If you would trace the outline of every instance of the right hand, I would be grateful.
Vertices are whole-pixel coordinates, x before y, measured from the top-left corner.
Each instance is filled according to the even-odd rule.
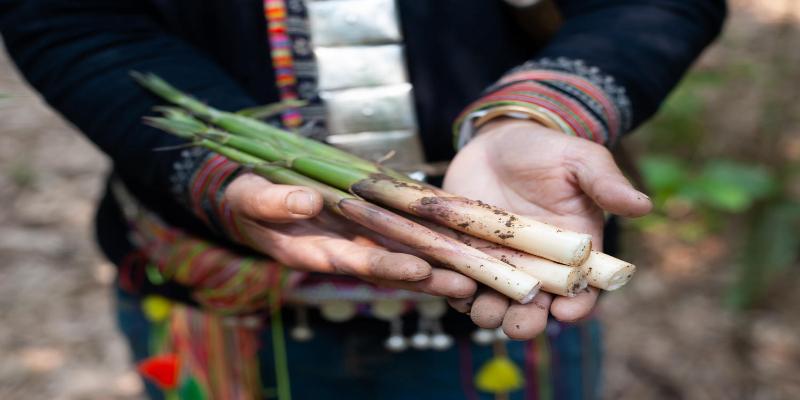
[[[631,217],[643,216],[653,208],[649,198],[635,189],[625,177],[606,148],[594,142],[549,129],[534,122],[512,119],[500,119],[484,126],[480,134],[459,152],[449,166],[444,183],[444,189],[452,193],[475,199],[573,231],[592,234],[593,249],[602,250],[604,217],[605,212]],[[491,329],[502,327],[510,338],[525,340],[533,338],[545,329],[549,314],[563,322],[575,322],[589,316],[597,302],[599,290],[591,287],[573,297],[554,296],[541,291],[530,304],[513,304],[504,296],[492,290],[481,290],[474,302],[470,300],[450,301],[453,307],[463,312],[469,312],[473,321],[482,328]]]
[[[254,174],[244,174],[234,179],[225,191],[224,196],[239,231],[243,243],[288,267],[300,271],[350,275],[380,286],[410,290],[434,295],[455,298],[468,298],[474,294],[477,287],[474,281],[451,270],[435,268],[422,259],[406,252],[391,252],[386,248],[405,249],[399,245],[394,246],[384,238],[377,238],[376,234],[323,210],[323,199],[319,193],[306,187],[274,184]],[[382,243],[385,247],[378,246],[375,242]]]

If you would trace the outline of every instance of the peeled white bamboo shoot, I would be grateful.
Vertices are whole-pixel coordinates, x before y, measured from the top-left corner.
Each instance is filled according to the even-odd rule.
[[[510,265],[521,271],[534,277],[540,281],[544,291],[558,295],[572,297],[587,287],[588,283],[585,272],[581,269],[564,265],[481,239],[426,221],[417,221],[433,230],[456,239],[461,242],[481,251]]]
[[[611,291],[618,289],[629,282],[636,270],[634,265],[606,254],[596,251],[591,251],[590,255],[580,268],[586,273],[590,285],[604,290]]]
[[[591,235],[570,231],[537,221],[531,218],[511,213],[485,203],[456,196],[448,196],[443,191],[430,189],[420,185],[397,181],[385,176],[378,175],[354,184],[350,189],[356,194],[370,200],[410,213],[428,220],[494,243],[500,244],[563,264],[573,266],[581,265],[589,255],[591,248]]]

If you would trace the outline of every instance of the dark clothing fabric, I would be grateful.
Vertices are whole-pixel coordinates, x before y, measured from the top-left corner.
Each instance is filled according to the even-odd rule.
[[[42,94],[47,102],[81,130],[114,161],[114,171],[144,205],[160,214],[167,222],[203,236],[214,234],[178,201],[171,191],[169,178],[179,153],[153,149],[178,144],[179,139],[141,124],[141,118],[160,102],[129,79],[129,71],[152,72],[221,109],[234,110],[278,100],[260,0],[0,0],[0,28],[8,50],[27,80]],[[458,0],[399,0],[399,7],[423,144],[429,161],[444,160],[453,156],[450,126],[455,116],[507,70],[527,60],[542,57],[571,57],[600,68],[626,88],[634,107],[634,122],[639,123],[651,115],[705,45],[719,33],[725,12],[723,0],[566,0],[558,2],[565,19],[562,29],[543,49],[535,49],[511,15],[511,8],[499,0],[464,1]],[[124,237],[125,228],[116,203],[107,197],[99,211],[98,236],[102,248],[116,264],[132,248]]]

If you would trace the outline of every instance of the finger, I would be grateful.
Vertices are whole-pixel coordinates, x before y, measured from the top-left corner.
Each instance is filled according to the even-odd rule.
[[[385,237],[375,232],[346,219],[327,210],[323,209],[314,220],[315,224],[357,243],[372,247],[380,247],[395,253],[411,254],[426,261],[430,264],[434,265],[436,261],[411,247]],[[279,226],[272,229],[282,229]]]
[[[335,248],[329,248],[329,252],[333,266],[337,272],[362,277],[382,280],[415,282],[427,279],[432,275],[432,269],[428,263],[416,257],[400,253],[392,253],[382,249],[354,244],[347,246],[339,246],[331,243]]]
[[[487,329],[493,329],[501,326],[504,316],[509,305],[509,299],[505,296],[493,290],[485,290],[478,294],[473,304],[470,312],[470,316],[473,322],[479,327]]]
[[[634,188],[620,170],[609,151],[596,143],[588,142],[576,142],[577,151],[568,151],[572,166],[582,190],[598,204],[602,209],[615,214],[630,217],[636,217],[644,215],[650,212],[652,208],[652,204],[648,196]]]
[[[463,298],[451,298],[453,297],[447,299],[448,303],[452,308],[461,313],[469,314],[475,298],[474,296],[471,296]]]
[[[411,255],[399,253],[393,253],[380,248],[358,244],[348,240],[327,238],[318,241],[298,240],[296,246],[289,251],[302,257],[313,257],[318,264],[334,273],[345,274],[363,278],[396,281],[419,281],[429,278],[432,273],[432,268],[427,262]]]
[[[565,297],[559,296],[554,299],[550,307],[550,311],[553,316],[560,321],[565,322],[576,322],[590,315],[596,304],[599,294],[599,290],[590,286],[586,291],[581,292],[574,297]]]
[[[225,198],[232,210],[248,218],[260,221],[271,222],[285,222],[312,218],[322,210],[323,204],[322,196],[317,192],[308,188],[297,186],[274,184],[258,176],[251,174],[244,174],[233,181],[225,191]]]
[[[351,275],[364,279],[375,279],[413,281],[419,281],[431,277],[431,266],[423,260],[408,254],[393,253],[372,244],[364,245],[342,237],[332,232],[323,230],[307,221],[266,227],[252,220],[245,220],[243,225],[248,234],[251,247],[274,258],[278,262],[291,268],[314,272]]]
[[[471,299],[477,289],[477,284],[473,280],[453,271],[435,268],[433,269],[430,277],[416,282],[407,282],[392,280],[374,280],[370,279],[369,281],[379,286],[401,289],[429,294],[433,296],[444,297],[459,299]]]
[[[378,233],[367,230],[360,230],[359,234],[363,235],[382,247],[394,252],[398,252],[408,254],[410,254],[425,260],[430,263],[435,265],[437,264],[436,260],[429,256],[412,247],[386,237]]]
[[[512,304],[507,310],[503,320],[502,327],[507,336],[515,340],[526,340],[531,339],[543,332],[547,324],[548,314],[548,310],[552,301],[552,295],[544,292],[539,292],[533,300],[533,301],[527,304]]]

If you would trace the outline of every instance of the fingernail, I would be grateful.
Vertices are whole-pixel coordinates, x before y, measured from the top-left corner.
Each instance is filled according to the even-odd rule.
[[[286,202],[287,208],[291,213],[301,215],[312,215],[314,211],[314,203],[312,195],[304,191],[299,190],[290,193],[287,197]]]

